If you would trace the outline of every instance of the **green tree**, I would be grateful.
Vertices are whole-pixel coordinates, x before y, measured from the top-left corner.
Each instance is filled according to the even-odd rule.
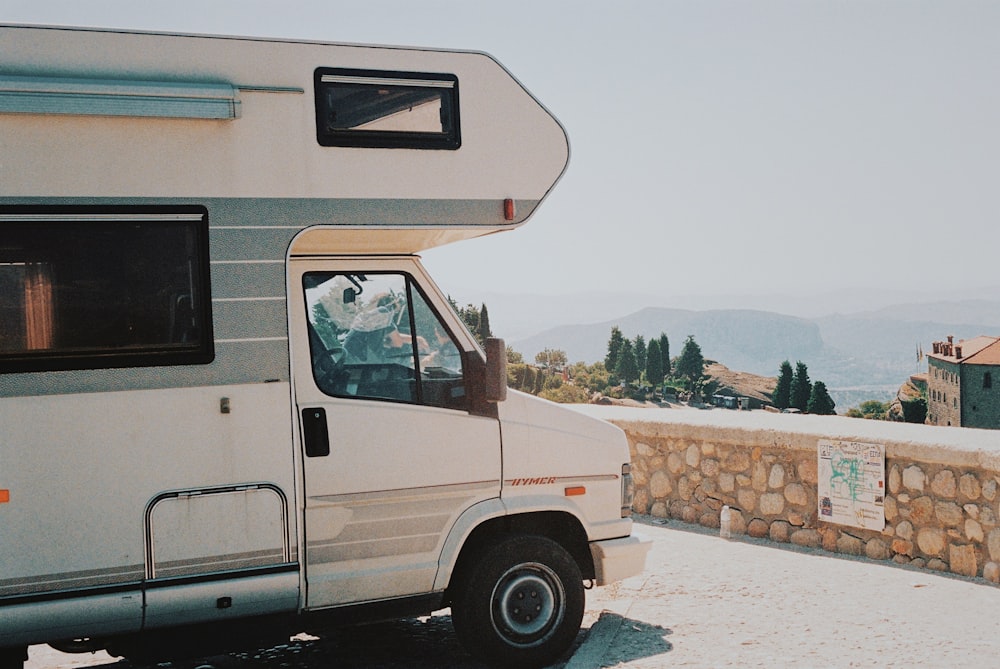
[[[685,380],[687,389],[692,392],[697,392],[701,380],[704,375],[704,358],[699,345],[695,341],[692,335],[688,335],[676,364],[675,375]]]
[[[633,344],[635,358],[637,366],[641,373],[645,370],[647,359],[647,346],[644,337],[640,334],[635,337]]]
[[[659,337],[659,347],[662,360],[662,366],[664,378],[667,378],[671,376],[671,363],[668,337],[664,332]]]
[[[922,424],[926,421],[927,411],[927,400],[922,397],[911,400],[902,400],[901,404],[904,421],[910,423],[917,423]]]
[[[790,407],[796,408],[803,412],[807,411],[808,404],[811,391],[811,385],[806,364],[800,361],[797,361],[790,387]]]
[[[639,378],[639,369],[636,362],[632,342],[627,339],[623,339],[615,370],[616,375],[627,385]]]
[[[774,406],[779,409],[787,409],[791,404],[791,385],[793,377],[793,372],[790,361],[786,360],[781,363],[777,380],[777,384],[772,396],[772,401]]]
[[[654,386],[659,386],[664,381],[663,362],[658,339],[652,339],[649,344],[647,351],[645,371],[647,381]]]
[[[540,367],[557,371],[561,371],[567,364],[567,356],[565,351],[547,348],[535,355],[535,363]]]
[[[886,420],[889,404],[876,400],[868,400],[863,402],[856,408],[849,409],[846,415],[853,417],[857,417],[875,420]]]
[[[523,364],[524,362],[523,355],[519,352],[515,350],[509,345],[506,348],[506,356],[508,364]]]
[[[613,326],[608,344],[607,353],[605,359],[605,368],[614,373],[617,368],[619,355],[625,340],[623,335],[618,326]]]
[[[828,392],[824,382],[820,381],[816,381],[812,386],[809,399],[807,405],[807,412],[811,414],[826,415],[835,415],[835,404]]]
[[[479,310],[477,327],[474,332],[480,344],[485,346],[486,340],[493,336],[490,325],[487,307],[484,302]]]

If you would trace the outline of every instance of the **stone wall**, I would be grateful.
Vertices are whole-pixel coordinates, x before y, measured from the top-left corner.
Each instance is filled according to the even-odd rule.
[[[840,417],[797,416],[754,412],[602,408],[585,408],[586,413],[601,416],[625,430],[631,446],[636,492],[634,509],[637,513],[673,518],[718,529],[723,505],[731,507],[731,532],[893,562],[1000,582],[1000,433],[994,431],[887,423]],[[884,444],[886,455],[885,529],[877,532],[823,521],[817,509],[817,446],[820,438]]]

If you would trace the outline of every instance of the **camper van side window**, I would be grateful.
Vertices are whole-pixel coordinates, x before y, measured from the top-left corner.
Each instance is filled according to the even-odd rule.
[[[315,100],[318,143],[323,146],[434,149],[458,149],[461,144],[459,121],[458,80],[454,75],[442,74],[380,71],[336,68],[318,68],[314,74]]]
[[[207,224],[205,209],[187,208],[169,211],[134,210],[98,211],[87,208],[9,208],[0,209],[0,373],[208,363],[213,357],[208,281]]]
[[[460,350],[436,314],[408,276],[401,274],[352,274],[308,273],[304,278],[314,378],[318,387],[327,395],[395,401],[464,410],[468,408]]]

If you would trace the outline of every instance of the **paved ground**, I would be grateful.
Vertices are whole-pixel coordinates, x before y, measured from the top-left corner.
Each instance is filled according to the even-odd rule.
[[[1000,609],[1000,588],[982,582],[904,568],[880,562],[845,559],[817,551],[781,547],[744,538],[728,542],[691,525],[642,519],[636,531],[654,542],[645,575],[589,592],[584,626],[573,652],[556,666],[560,669],[596,669],[600,667],[896,667],[910,669],[927,667],[992,666],[1000,655],[997,613]],[[316,669],[374,667],[389,669],[447,667],[470,669],[481,667],[462,650],[453,634],[447,610],[426,618],[341,630],[320,639],[297,639],[285,646],[253,654],[227,656],[176,666],[185,669],[210,664],[218,669]],[[65,655],[44,647],[31,647],[27,669],[50,669],[94,665],[124,669],[128,664],[103,655]]]

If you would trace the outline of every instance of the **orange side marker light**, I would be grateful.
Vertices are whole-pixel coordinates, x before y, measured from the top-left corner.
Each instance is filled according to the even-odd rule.
[[[10,491],[7,489],[0,489],[0,503],[8,503],[10,500]]]
[[[565,496],[578,496],[586,494],[586,486],[575,486],[573,487],[568,487],[564,489]]]

